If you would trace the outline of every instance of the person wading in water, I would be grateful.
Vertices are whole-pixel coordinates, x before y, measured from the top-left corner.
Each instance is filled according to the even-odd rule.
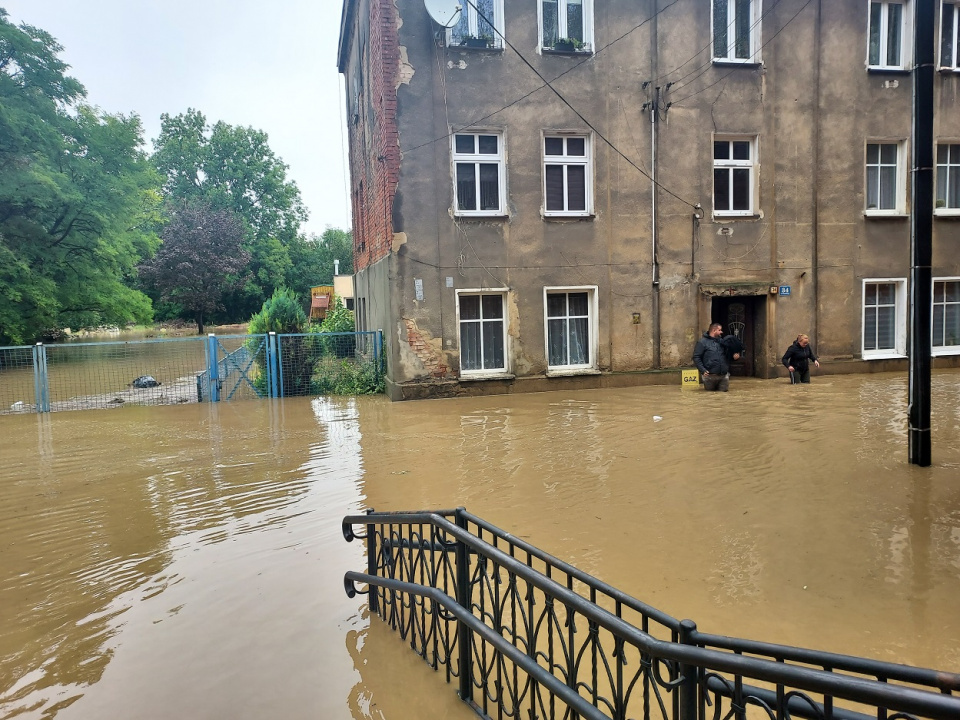
[[[729,367],[727,349],[722,340],[722,325],[714,322],[698,341],[693,354],[693,361],[701,374],[704,390],[728,392],[729,388]],[[732,354],[733,360],[737,360],[741,357],[739,351]]]

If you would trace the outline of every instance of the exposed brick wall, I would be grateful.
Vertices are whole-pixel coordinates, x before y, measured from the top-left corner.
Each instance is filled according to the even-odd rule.
[[[390,252],[393,239],[392,210],[399,174],[400,157],[396,117],[398,76],[400,61],[397,9],[393,0],[370,0],[369,43],[362,59],[363,95],[357,119],[350,118],[350,156],[353,212],[354,262],[355,270],[362,270],[377,262]]]
[[[445,379],[449,372],[448,366],[444,364],[429,342],[424,337],[417,326],[416,322],[412,319],[404,318],[407,334],[407,341],[411,349],[415,353],[431,376],[436,379]]]

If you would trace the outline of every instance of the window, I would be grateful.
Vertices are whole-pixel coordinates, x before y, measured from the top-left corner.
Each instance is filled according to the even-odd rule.
[[[543,175],[544,187],[544,214],[548,216],[586,216],[592,212],[592,176],[589,138],[584,136],[545,136],[544,141]]]
[[[933,309],[932,346],[933,354],[960,354],[960,278],[947,278],[943,279],[935,279],[933,285]]]
[[[935,214],[960,214],[960,144],[937,145],[936,152],[936,181]]]
[[[755,138],[719,138],[714,139],[714,216],[748,216],[753,214],[755,179]]]
[[[505,290],[498,291],[462,291],[457,294],[459,322],[460,369],[463,376],[471,376],[503,374],[506,370],[506,352]]]
[[[958,42],[960,38],[960,3],[943,2],[940,29],[940,67],[955,70],[960,70],[960,49],[958,49]]]
[[[561,39],[575,40],[582,45],[582,49],[590,50],[592,46],[593,16],[592,8],[593,0],[539,0],[539,15],[542,47],[551,48]]]
[[[902,70],[906,69],[906,40],[909,36],[910,27],[909,16],[910,12],[906,2],[895,2],[883,0],[870,2],[869,11],[868,56],[867,64],[869,69],[887,69]]]
[[[870,279],[863,282],[863,338],[862,355],[864,359],[879,359],[905,356],[906,320],[906,279],[890,279],[876,280]]]
[[[502,136],[494,133],[480,133],[470,134],[458,133],[453,136],[453,155],[455,179],[456,213],[460,215],[494,215],[501,214],[505,171]]]
[[[899,143],[869,143],[866,147],[866,211],[867,215],[902,214],[905,195],[905,174],[900,171],[901,155]]]
[[[561,373],[596,369],[597,330],[596,325],[596,287],[554,288],[547,287],[545,291],[546,323],[546,339],[548,370]]]
[[[503,19],[503,0],[474,0],[470,3],[463,3],[463,9],[459,22],[449,30],[448,44],[453,46],[465,45],[471,40],[475,39],[486,42],[488,47],[502,47]]]
[[[713,0],[713,62],[728,62],[751,63],[759,62],[759,49],[757,40],[760,36],[758,10],[760,4],[759,0]]]

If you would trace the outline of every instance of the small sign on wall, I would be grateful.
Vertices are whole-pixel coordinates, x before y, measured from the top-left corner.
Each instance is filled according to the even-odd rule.
[[[791,286],[785,285],[781,285],[779,288],[779,296],[783,297],[791,295]]]
[[[681,384],[684,389],[697,389],[700,383],[699,376],[699,371],[695,368],[691,369],[682,369],[681,374]]]
[[[424,297],[423,284],[423,280],[420,278],[415,278],[415,296],[417,301],[423,301]]]

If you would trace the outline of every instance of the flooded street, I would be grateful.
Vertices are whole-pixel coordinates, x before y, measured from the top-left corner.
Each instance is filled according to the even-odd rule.
[[[474,718],[447,685],[378,620],[369,623],[362,597],[350,599],[343,593],[342,573],[365,568],[363,546],[342,539],[340,518],[363,509],[392,510],[463,507],[673,616],[694,619],[701,630],[960,671],[960,372],[933,373],[933,468],[907,464],[905,374],[815,377],[811,386],[735,378],[727,395],[651,387],[396,403],[381,398],[257,401],[0,416],[0,718],[267,718]]]

